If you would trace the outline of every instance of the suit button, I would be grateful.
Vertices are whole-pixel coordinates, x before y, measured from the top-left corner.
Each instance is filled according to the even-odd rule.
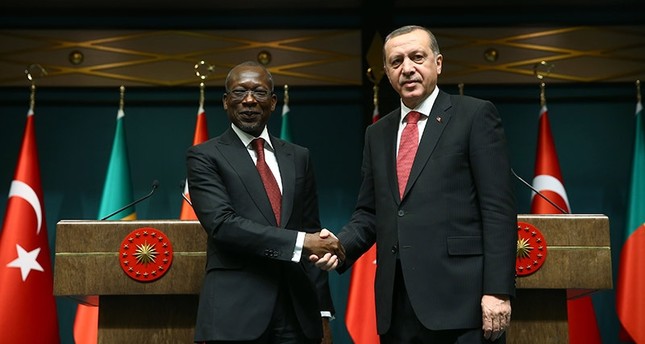
[[[400,218],[401,217],[405,215],[405,212],[403,210],[399,210],[397,214]]]
[[[397,254],[398,250],[398,244],[396,244],[392,246],[391,250],[392,254]]]

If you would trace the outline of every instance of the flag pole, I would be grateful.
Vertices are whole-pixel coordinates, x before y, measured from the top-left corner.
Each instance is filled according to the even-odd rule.
[[[125,89],[124,85],[121,85],[119,89],[120,91],[119,105],[119,109],[120,111],[124,111],[124,97]]]
[[[637,102],[641,102],[642,98],[641,97],[641,91],[640,80],[636,80],[635,84],[636,86],[636,94]]]
[[[199,98],[199,108],[203,108],[204,107],[205,97],[205,86],[204,82],[200,82],[199,87],[200,91]]]
[[[376,122],[379,118],[380,115],[378,111],[378,107],[379,99],[378,101],[379,83],[382,76],[376,76],[373,69],[369,67],[366,72],[368,80],[373,84],[373,106],[372,123]]]
[[[200,90],[199,103],[199,107],[201,110],[204,106],[205,96],[205,81],[210,75],[214,71],[214,66],[209,64],[208,65],[206,61],[202,60],[194,65],[195,74],[201,81],[199,85]],[[199,72],[204,67],[202,66],[206,66],[206,72]]]
[[[545,89],[545,85],[544,78],[548,76],[551,72],[554,67],[554,63],[549,63],[543,59],[541,62],[534,64],[533,68],[533,72],[536,78],[541,81],[540,84],[540,106],[543,107],[546,105]]]
[[[35,104],[35,93],[36,89],[35,78],[32,74],[32,70],[37,69],[41,72],[39,77],[46,77],[47,73],[46,69],[39,64],[31,64],[25,69],[25,73],[27,78],[31,83],[30,90],[30,101],[29,110],[33,112]]]
[[[378,84],[380,80],[377,80],[371,67],[367,69],[366,74],[368,79],[373,85],[373,103],[374,107],[378,107],[378,94],[379,88]]]
[[[291,132],[289,120],[290,115],[289,114],[290,111],[289,106],[289,88],[288,83],[284,85],[283,101],[283,105],[281,117],[281,121],[280,138],[284,140],[289,142],[293,142],[291,136]]]
[[[284,90],[283,103],[288,106],[289,100],[289,95],[288,91],[289,87],[288,84],[285,84],[284,86]]]

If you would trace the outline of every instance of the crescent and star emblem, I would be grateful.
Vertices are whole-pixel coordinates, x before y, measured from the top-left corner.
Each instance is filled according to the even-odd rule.
[[[28,251],[18,244],[16,245],[17,258],[6,265],[7,267],[14,268],[19,268],[21,271],[21,277],[23,282],[26,280],[31,270],[44,272],[44,268],[38,263],[37,258],[41,250],[40,246],[34,250]],[[35,213],[37,221],[36,235],[39,234],[42,227],[42,210],[38,196],[34,190],[27,184],[18,180],[13,180],[10,189],[8,198],[15,197],[21,198],[31,205]]]

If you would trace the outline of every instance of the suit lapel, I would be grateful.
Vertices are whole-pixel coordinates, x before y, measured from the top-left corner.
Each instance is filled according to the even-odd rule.
[[[396,161],[397,138],[400,116],[400,108],[395,110],[380,120],[381,121],[386,121],[383,126],[381,135],[377,135],[376,137],[382,137],[383,150],[386,161],[386,165],[389,170],[388,175],[389,184],[392,195],[395,200],[400,201],[399,197]]]
[[[272,209],[262,181],[256,168],[249,154],[248,150],[233,130],[230,127],[220,138],[218,143],[223,155],[227,160],[239,176],[241,181],[257,207],[270,224],[276,225],[275,216]]]
[[[293,148],[286,145],[284,141],[280,140],[276,140],[273,136],[271,138],[280,171],[282,190],[281,221],[281,227],[285,227],[289,220],[293,207],[295,188],[295,181],[296,177],[295,168],[295,160]]]
[[[448,123],[454,111],[450,111],[452,105],[449,94],[440,91],[429,115],[410,173],[409,179],[403,197],[405,197],[427,163],[439,140],[444,129]]]

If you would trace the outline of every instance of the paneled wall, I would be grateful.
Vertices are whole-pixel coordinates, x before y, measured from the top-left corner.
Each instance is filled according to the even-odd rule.
[[[610,221],[614,275],[623,238],[634,128],[635,88],[631,83],[608,84],[569,84],[547,85],[547,101],[552,129],[570,203],[574,213],[608,214]],[[53,253],[56,222],[63,219],[96,219],[114,132],[119,95],[118,88],[42,88],[38,89],[35,109],[37,137],[45,202],[45,213]],[[365,114],[372,112],[363,105],[361,87],[307,87],[290,89],[290,116],[293,141],[311,149],[318,184],[323,224],[336,232],[350,216],[360,181],[360,170]],[[192,140],[198,103],[198,90],[190,87],[164,88],[126,88],[125,105],[127,140],[135,198],[148,193],[154,179],[159,180],[160,186],[156,194],[136,207],[139,219],[178,218],[181,201],[180,182],[185,177],[184,154]],[[464,93],[492,100],[500,111],[510,145],[512,164],[517,173],[530,182],[533,176],[539,107],[539,87],[535,85],[496,86],[492,85],[466,86]],[[0,194],[7,194],[13,175],[28,108],[29,90],[25,88],[0,88]],[[617,329],[613,291],[603,291],[594,295],[594,303],[605,343],[617,343]],[[332,325],[337,344],[350,343],[343,323],[349,273],[341,276],[332,273],[332,288],[338,314]],[[206,90],[206,114],[211,138],[226,129],[228,121],[221,107],[222,88],[211,87]],[[59,302],[59,318],[63,343],[72,343],[71,330],[75,308],[73,301],[61,298]],[[529,212],[530,191],[518,181],[515,186],[520,214]],[[279,134],[281,102],[268,125],[272,133]],[[383,98],[393,98],[391,88],[382,83]],[[0,196],[0,217],[4,217],[6,198]],[[454,93],[458,91],[456,85],[439,85],[442,89]],[[380,108],[383,115],[392,109]]]

